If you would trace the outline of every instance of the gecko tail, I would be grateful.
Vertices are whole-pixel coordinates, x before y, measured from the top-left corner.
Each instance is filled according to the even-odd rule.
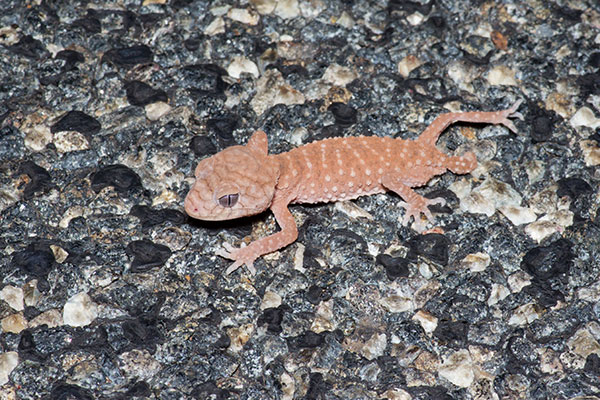
[[[472,152],[468,152],[463,155],[455,157],[448,157],[447,161],[446,166],[449,170],[456,174],[465,174],[470,172],[474,170],[477,166],[477,160],[475,154]]]

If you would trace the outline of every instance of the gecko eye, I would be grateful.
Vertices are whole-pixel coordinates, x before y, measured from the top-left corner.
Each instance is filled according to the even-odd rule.
[[[219,204],[223,207],[230,208],[234,206],[237,202],[239,198],[239,194],[237,193],[233,193],[235,194],[228,194],[223,196],[218,199]]]

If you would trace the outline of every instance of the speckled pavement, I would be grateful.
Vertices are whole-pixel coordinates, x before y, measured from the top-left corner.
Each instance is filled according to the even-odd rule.
[[[232,1],[152,0],[90,2],[2,0],[0,7],[0,399],[397,399],[600,399],[600,60],[600,3],[594,0],[440,1],[243,0]],[[448,153],[476,152],[480,165],[469,175],[444,174],[417,191],[424,196],[446,198],[445,207],[432,207],[436,220],[423,235],[398,223],[403,215],[398,195],[382,194],[346,202],[290,207],[299,226],[299,240],[280,251],[257,260],[255,277],[243,269],[224,276],[229,261],[214,255],[223,242],[247,243],[278,229],[270,213],[235,221],[206,222],[189,219],[182,208],[198,160],[246,140],[259,128],[268,134],[271,152],[278,153],[311,141],[336,136],[376,135],[414,139],[436,116],[449,111],[496,111],[520,100],[524,121],[516,120],[517,135],[501,126],[455,124],[442,135],[437,146]]]

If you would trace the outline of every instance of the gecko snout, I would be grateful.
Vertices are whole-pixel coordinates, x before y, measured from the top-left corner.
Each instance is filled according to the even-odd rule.
[[[194,190],[190,190],[190,191],[187,195],[184,202],[184,209],[186,213],[190,216],[194,217],[198,215],[199,210],[198,209],[197,202],[195,197],[197,196]]]

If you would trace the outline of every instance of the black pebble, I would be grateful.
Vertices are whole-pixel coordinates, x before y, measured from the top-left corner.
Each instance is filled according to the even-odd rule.
[[[166,102],[168,101],[168,97],[165,91],[153,88],[149,85],[140,81],[130,81],[125,83],[126,94],[129,103],[136,106],[143,106],[161,101]]]
[[[393,257],[389,255],[385,254],[379,254],[376,258],[376,262],[382,265],[386,270],[387,275],[390,280],[393,280],[399,277],[408,277],[409,275],[408,260],[402,257]]]
[[[42,356],[36,348],[36,344],[32,334],[30,330],[26,330],[22,332],[20,337],[17,349],[20,358],[24,360],[29,360],[35,362],[39,362],[43,361],[45,357]]]
[[[313,269],[318,271],[321,267],[317,259],[323,256],[322,252],[317,248],[307,245],[304,253],[303,268],[309,270]],[[299,235],[304,236],[308,226],[309,226],[319,220],[313,216],[306,219],[304,223],[299,229]],[[326,295],[328,300],[330,297],[329,293]],[[319,226],[316,223],[315,226]]]
[[[306,293],[306,297],[308,301],[312,304],[317,305],[322,301],[326,301],[331,298],[331,294],[323,288],[316,285],[312,285]]]
[[[98,15],[97,11],[92,9],[88,9],[85,17],[78,19],[73,22],[71,26],[74,28],[80,27],[90,33],[101,33],[102,25]]]
[[[133,397],[146,398],[150,397],[151,393],[151,391],[150,387],[148,383],[144,381],[139,381],[137,382],[136,382],[128,389],[126,393],[128,397]]]
[[[209,119],[206,124],[207,128],[215,134],[218,141],[224,147],[234,144],[235,141],[233,135],[233,131],[237,128],[238,124],[239,117],[231,114]]]
[[[179,225],[184,223],[186,219],[186,215],[177,210],[171,209],[156,209],[143,205],[136,205],[130,209],[130,215],[134,216],[139,218],[143,229],[146,229],[166,222],[170,222],[175,225]]]
[[[528,295],[537,300],[537,302],[541,307],[546,308],[554,307],[559,302],[564,302],[565,298],[563,294],[559,291],[553,289],[548,281],[543,281],[539,279],[534,278],[531,283],[531,284],[523,288],[522,292]]]
[[[153,54],[150,48],[145,45],[130,46],[132,47],[112,49],[108,51],[103,55],[102,60],[110,62],[122,67],[131,67],[138,64],[146,64],[152,62],[153,58]]]
[[[36,307],[32,306],[25,306],[25,307],[23,311],[23,315],[25,319],[29,321],[35,318],[42,313]]]
[[[266,308],[258,319],[258,325],[262,325],[267,324],[267,331],[274,334],[278,334],[282,332],[281,324],[283,320],[285,313],[289,310],[289,306],[282,305],[276,308]]]
[[[194,136],[190,142],[190,146],[189,146],[192,151],[196,156],[201,157],[212,155],[217,152],[217,148],[210,138],[206,136]]]
[[[183,70],[188,80],[195,83],[195,87],[190,89],[191,93],[198,97],[210,95],[215,96],[221,96],[229,85],[221,78],[228,75],[226,70],[215,64],[197,64],[184,67]]]
[[[124,321],[121,325],[123,332],[123,336],[134,345],[152,345],[156,343],[162,338],[156,327],[151,322],[147,322],[137,319],[131,319],[133,320]]]
[[[200,38],[196,37],[192,37],[184,41],[184,44],[185,48],[189,51],[193,51],[197,50],[202,42]]]
[[[311,139],[313,141],[321,140],[323,139],[342,136],[343,134],[343,127],[338,124],[329,125],[323,126],[320,130],[318,134],[312,136]]]
[[[348,245],[352,245],[351,242],[355,242],[357,249],[360,245],[366,252],[367,247],[367,243],[365,239],[361,236],[354,232],[348,229],[342,228],[333,230],[327,240],[328,243],[333,243],[334,240],[339,241],[341,246]]]
[[[74,28],[81,28],[90,33],[101,33],[102,25],[100,20],[96,18],[85,17],[80,19],[75,20],[71,25]]]
[[[7,46],[10,51],[18,55],[23,56],[27,58],[34,59],[39,59],[48,53],[44,45],[39,41],[35,39],[30,35],[26,35],[21,38],[16,44]]]
[[[600,375],[600,357],[596,354],[594,353],[587,356],[584,368],[584,372],[591,374],[591,375],[596,376]]]
[[[47,286],[46,278],[49,273],[55,266],[55,259],[52,252],[48,246],[34,243],[29,245],[25,250],[17,252],[13,255],[12,264],[15,269],[19,269],[28,276],[38,279],[38,287],[41,291],[43,289],[39,286],[43,281]]]
[[[469,326],[467,322],[463,321],[458,321],[440,320],[433,333],[433,335],[441,341],[447,343],[463,343],[467,341],[468,335]]]
[[[447,388],[440,386],[415,386],[411,388],[410,392],[414,399],[418,399],[419,400],[424,399],[447,400],[455,400],[461,397],[455,397],[449,394]]]
[[[215,343],[215,347],[218,347],[216,348],[224,350],[226,349],[230,346],[231,342],[231,341],[230,337],[226,334],[224,332]]]
[[[99,121],[83,112],[75,110],[69,112],[62,116],[55,124],[51,126],[51,132],[55,133],[63,131],[76,131],[85,135],[93,135],[100,131],[101,127]]]
[[[123,193],[142,188],[141,179],[132,169],[120,164],[115,164],[103,168],[92,175],[91,180],[92,189],[97,193],[106,187],[113,186],[116,191]]]
[[[586,98],[590,95],[596,95],[600,94],[600,71],[582,75],[577,78],[577,82],[580,87],[580,98]]]
[[[589,55],[589,65],[595,68],[600,68],[600,52],[595,52]]]
[[[567,6],[555,6],[551,8],[553,13],[558,17],[562,17],[569,23],[578,23],[581,19],[582,10],[568,8]]]
[[[531,128],[531,138],[533,143],[548,142],[552,137],[555,123],[561,119],[554,112],[541,108],[536,105],[532,105],[530,108],[530,112],[532,123]]]
[[[307,331],[297,337],[296,341],[299,348],[315,348],[321,346],[324,342],[324,337],[322,334],[318,334],[312,331]]]
[[[600,128],[597,128],[595,132],[590,136],[589,135],[588,140],[593,140],[597,142],[596,145],[600,144]]]
[[[542,282],[556,277],[562,274],[569,272],[575,255],[572,250],[572,244],[569,240],[561,238],[547,246],[542,246],[531,249],[525,254],[521,263],[521,268],[523,270]]]
[[[322,373],[311,373],[309,380],[309,387],[305,396],[304,399],[308,400],[312,400],[323,399],[328,398],[327,393],[332,389],[332,385],[325,381],[324,381]]]
[[[343,127],[349,127],[357,122],[357,111],[352,107],[344,103],[338,102],[334,102],[328,107],[328,111],[332,112],[335,119],[335,123]]]
[[[387,6],[389,11],[396,10],[400,10],[404,11],[408,13],[413,13],[417,11],[424,15],[428,15],[431,11],[434,3],[434,1],[430,1],[427,3],[416,2],[411,0],[390,0]]]
[[[55,186],[52,182],[50,174],[43,168],[31,161],[26,161],[21,164],[19,173],[28,175],[30,179],[24,189],[24,199],[27,200],[32,198],[37,193],[45,193]]]
[[[553,126],[553,122],[549,117],[545,116],[539,116],[534,118],[532,128],[531,136],[534,142],[540,142],[547,141],[549,137],[551,137]]]
[[[79,386],[62,382],[60,382],[54,386],[49,395],[48,400],[64,400],[68,399],[87,400],[93,400],[94,398],[92,394],[89,390]]]
[[[99,325],[95,330],[89,331],[78,332],[79,334],[73,338],[71,343],[71,347],[75,349],[80,348],[85,348],[103,351],[108,345],[108,334],[105,327]]]
[[[171,255],[171,250],[166,246],[154,243],[148,240],[138,240],[129,243],[126,249],[127,254],[133,258],[131,265],[131,272],[137,273],[140,272],[145,272],[154,267],[162,266],[168,259]]]
[[[440,265],[445,266],[447,265],[449,256],[449,241],[443,234],[431,233],[424,235],[418,236],[412,239],[407,243],[410,250],[407,255],[407,259],[412,262],[417,261],[419,255],[420,256],[424,257]]]
[[[580,196],[592,192],[592,188],[587,182],[580,178],[574,177],[570,177],[568,178],[563,178],[558,181],[558,186],[557,195],[560,197],[567,196],[574,200]]]
[[[441,15],[431,15],[427,20],[427,25],[431,27],[439,34],[443,33],[443,32],[447,31],[448,27],[448,24],[445,18]]]
[[[64,60],[65,64],[63,68],[64,72],[75,68],[76,64],[84,62],[85,60],[84,55],[79,52],[72,50],[62,50],[56,54],[55,58]]]
[[[308,70],[304,67],[298,64],[289,65],[285,65],[280,62],[276,63],[268,66],[267,69],[277,69],[286,79],[290,75],[295,74],[301,76],[308,76]]]

